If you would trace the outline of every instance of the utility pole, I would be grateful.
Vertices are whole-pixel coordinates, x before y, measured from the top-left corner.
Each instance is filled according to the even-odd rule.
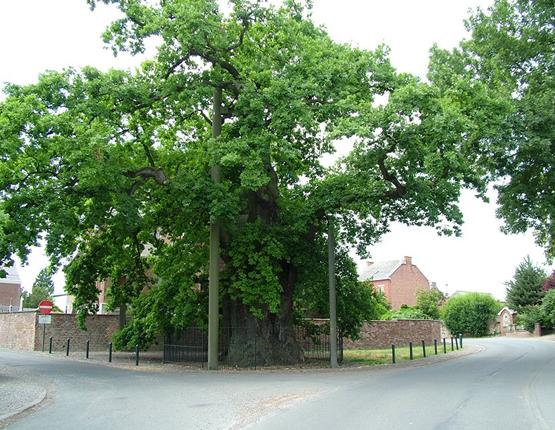
[[[336,286],[335,263],[335,239],[333,225],[333,221],[330,217],[328,220],[328,264],[329,286],[329,296],[330,318],[330,332],[329,336],[330,346],[330,364],[332,368],[338,367],[337,354],[337,323],[336,300]]]
[[[208,370],[217,370],[218,364],[219,308],[219,271],[220,249],[220,221],[216,219],[210,221],[210,239],[209,262],[209,301],[208,324]],[[213,95],[213,109],[212,134],[214,141],[221,135],[222,122],[221,110],[222,102],[222,87],[215,87]],[[221,177],[221,168],[217,163],[210,168],[211,178],[214,184],[219,184]]]

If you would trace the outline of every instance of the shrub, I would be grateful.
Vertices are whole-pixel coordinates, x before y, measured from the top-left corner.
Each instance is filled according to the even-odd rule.
[[[416,298],[417,300],[416,308],[431,319],[440,319],[440,311],[439,306],[445,301],[445,297],[443,293],[436,289],[432,289],[427,291],[418,291]]]
[[[443,319],[448,329],[453,333],[464,333],[468,335],[477,337],[487,335],[489,323],[494,319],[501,306],[494,298],[487,294],[475,293],[467,293],[462,295],[450,298],[442,308],[442,313]]]
[[[555,327],[555,289],[551,289],[547,291],[547,292],[542,301],[540,309],[541,313],[541,319],[543,323],[546,328],[551,328]]]
[[[425,314],[419,309],[403,305],[399,310],[395,311],[390,311],[383,315],[381,319],[384,320],[409,320],[432,319],[427,315]]]
[[[520,313],[517,316],[517,324],[523,326],[527,331],[532,332],[534,331],[536,322],[542,322],[542,312],[539,306],[535,306],[530,306],[526,308]]]

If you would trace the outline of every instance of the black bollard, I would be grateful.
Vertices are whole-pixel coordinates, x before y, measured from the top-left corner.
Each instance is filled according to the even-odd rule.
[[[451,338],[451,351],[454,351],[454,339],[452,335]]]
[[[49,354],[52,354],[52,351],[53,339],[51,336],[49,339]]]
[[[410,360],[413,360],[413,346],[412,342],[409,342],[409,356]]]
[[[139,364],[139,345],[137,344],[135,348],[135,365],[138,366]]]
[[[447,352],[446,343],[446,338],[443,338],[443,346],[444,354],[448,353]]]
[[[458,338],[456,335],[454,339],[455,341],[455,345],[457,351],[459,348],[458,342]]]
[[[421,342],[422,345],[423,357],[426,357],[426,353],[425,342],[423,339]]]
[[[66,350],[66,356],[69,356],[70,346],[70,338],[67,339]]]
[[[464,334],[460,333],[460,346],[461,350],[463,346],[463,335]]]
[[[111,362],[112,362],[112,350],[113,346],[111,341],[109,344],[109,352],[108,361]]]
[[[90,341],[91,340],[87,340],[86,345],[86,359],[89,359]]]
[[[396,344],[392,344],[391,346],[392,354],[392,363],[395,364],[396,362],[395,345]]]
[[[438,354],[437,343],[437,339],[434,339],[434,352],[436,356]]]

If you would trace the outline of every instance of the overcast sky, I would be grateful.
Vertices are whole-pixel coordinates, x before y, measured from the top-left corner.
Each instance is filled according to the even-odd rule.
[[[495,205],[482,203],[470,193],[462,195],[461,204],[465,217],[462,238],[438,237],[433,229],[395,225],[382,241],[371,250],[373,261],[396,259],[409,255],[427,277],[445,291],[468,290],[490,292],[502,300],[505,294],[505,282],[511,278],[518,263],[528,254],[538,264],[545,263],[543,250],[534,245],[532,234],[505,236],[500,231],[501,222],[495,218]],[[38,74],[47,69],[59,70],[69,66],[78,68],[88,64],[105,70],[109,68],[133,68],[142,59],[125,56],[114,58],[111,52],[103,46],[100,34],[115,15],[113,9],[100,5],[95,12],[90,12],[84,0],[1,0],[0,5],[0,82],[31,83],[36,81]],[[435,43],[444,48],[452,48],[466,35],[463,22],[469,10],[479,6],[486,8],[492,1],[480,0],[340,0],[314,0],[314,19],[326,27],[335,40],[371,50],[381,43],[390,45],[393,65],[399,70],[425,76],[429,49]],[[34,250],[28,266],[19,269],[24,288],[30,289],[36,275],[48,262],[40,250]],[[57,293],[62,292],[62,276],[56,276]]]

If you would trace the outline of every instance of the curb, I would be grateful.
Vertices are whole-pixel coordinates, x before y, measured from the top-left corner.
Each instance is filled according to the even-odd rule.
[[[32,410],[39,407],[47,398],[48,392],[46,388],[38,386],[37,384],[32,384],[37,388],[38,394],[33,397],[32,400],[0,416],[0,428],[4,428],[15,421],[24,416]],[[20,381],[23,379],[19,377],[15,377],[13,378]],[[32,385],[28,383],[23,382],[27,385]]]

